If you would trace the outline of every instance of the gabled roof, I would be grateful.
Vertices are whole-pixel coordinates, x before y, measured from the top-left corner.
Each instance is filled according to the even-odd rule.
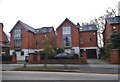
[[[0,22],[0,24],[4,24],[2,23]]]
[[[105,27],[105,28],[102,33],[103,35],[106,29],[106,25],[107,23],[110,24],[120,24],[120,16],[117,16],[113,17],[104,19],[106,20]]]
[[[71,21],[67,18],[57,27],[56,31],[59,27],[60,27],[67,21],[71,23],[72,25],[76,27],[76,25]]]
[[[96,25],[83,25],[85,26],[80,26],[79,29],[80,32],[85,31],[96,31],[97,29]]]
[[[0,23],[2,26],[1,28],[3,28],[3,22],[2,24],[0,21]]]
[[[19,20],[18,21],[11,31],[10,32],[14,29],[17,24],[20,23],[23,27],[24,28],[28,31],[30,31],[34,33],[35,33],[35,29],[28,25]]]
[[[35,32],[38,33],[48,33],[52,31],[52,29],[55,29],[52,27],[43,27],[41,28],[35,29]]]
[[[4,40],[3,38],[4,41],[2,42],[9,42],[8,36],[3,30],[3,36]]]
[[[21,21],[19,21],[22,26],[28,31],[34,32],[35,34],[35,29],[30,26],[26,24]]]
[[[106,18],[107,23],[112,24],[116,24],[120,23],[120,16],[116,16],[111,18]]]

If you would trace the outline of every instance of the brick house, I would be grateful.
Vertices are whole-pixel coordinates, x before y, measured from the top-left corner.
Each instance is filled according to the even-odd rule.
[[[37,51],[42,51],[44,46],[43,45],[44,42],[47,42],[48,39],[47,39],[49,35],[49,40],[54,41],[54,42],[51,43],[55,43],[55,34],[53,27],[46,27],[35,29],[30,26],[26,24],[21,21],[18,21],[10,32],[10,55],[12,55],[14,51],[15,53],[16,51],[17,56],[17,60],[24,60],[25,56],[29,53],[33,53]],[[54,44],[53,44],[54,46],[56,45]]]
[[[95,25],[90,25],[80,26],[79,23],[76,25],[71,21],[67,18],[57,27],[56,32],[56,34],[53,27],[44,27],[35,29],[28,25],[20,21],[18,21],[10,32],[11,37],[10,38],[10,55],[12,55],[15,51],[17,55],[17,60],[24,60],[25,56],[29,53],[35,53],[33,52],[43,51],[44,46],[46,43],[50,43],[54,48],[62,48],[66,51],[64,52],[73,53],[79,54],[80,58],[83,50],[86,50],[87,52],[87,57],[90,58],[99,58],[98,54],[97,37],[97,29]]]
[[[84,49],[85,51],[86,49],[87,53],[88,58],[97,58],[99,57],[98,54],[97,38],[97,29],[95,25],[92,25],[80,26],[79,23],[76,25],[71,21],[67,18],[58,26],[57,30],[56,28],[57,33],[56,31],[57,35],[57,48],[64,48],[65,50],[65,52],[71,53],[75,53],[80,55]]]
[[[87,58],[99,58],[98,52],[99,48],[98,50],[97,39],[97,29],[96,25],[83,25],[85,26],[80,26],[79,29],[79,39],[80,45],[79,43],[80,48],[80,52],[81,54],[83,50],[86,50],[87,54]]]
[[[105,27],[105,28],[103,32],[104,44],[105,45],[107,45],[109,42],[110,35],[114,32],[112,31],[120,32],[120,16],[115,16],[117,17],[107,18],[106,18],[105,22],[106,20]]]
[[[0,23],[0,54],[4,54],[8,55],[9,53],[9,42],[7,34],[3,31],[3,27],[4,27],[3,23]]]
[[[56,47],[56,37],[55,32],[53,27],[41,27],[43,28],[35,29],[36,32],[35,36],[36,42],[35,43],[36,47],[35,45],[36,49],[40,49],[43,50],[44,45],[47,43],[51,44],[55,49]]]
[[[0,55],[2,51],[2,37],[3,29],[3,25],[4,24],[0,23]]]
[[[106,46],[111,42],[109,40],[112,33],[115,32],[120,33],[120,16],[114,16],[116,17],[106,18],[105,22],[106,20],[105,27],[105,28],[103,32],[104,44],[104,46]],[[115,49],[111,49],[113,50],[110,50],[110,55],[109,53],[110,57],[110,63],[113,64],[120,64],[119,57],[120,59],[120,54],[119,50]]]
[[[75,53],[79,54],[80,53],[79,50],[79,37],[78,33],[79,35],[78,27],[71,21],[67,18],[58,26],[57,30],[56,28],[57,33],[56,31],[57,35],[57,48],[64,48],[65,50],[65,52],[71,53]]]

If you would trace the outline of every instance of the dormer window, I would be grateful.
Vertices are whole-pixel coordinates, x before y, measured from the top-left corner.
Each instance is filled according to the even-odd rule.
[[[80,32],[81,31],[84,29],[80,28]]]
[[[47,28],[43,28],[42,30],[44,34],[45,33],[47,32]]]

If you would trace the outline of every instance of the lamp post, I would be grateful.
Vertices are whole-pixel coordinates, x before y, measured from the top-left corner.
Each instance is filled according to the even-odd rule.
[[[29,54],[29,29],[28,31],[28,56]],[[25,59],[24,60],[24,66],[22,67],[26,68],[27,63]],[[26,56],[25,57],[26,59]],[[29,60],[29,59],[28,58],[28,60]]]
[[[43,48],[45,48],[46,44],[46,37],[47,37],[45,33],[44,34],[44,39],[43,44]],[[48,66],[46,65],[47,63],[47,55],[48,54],[44,53],[45,56],[44,67]]]

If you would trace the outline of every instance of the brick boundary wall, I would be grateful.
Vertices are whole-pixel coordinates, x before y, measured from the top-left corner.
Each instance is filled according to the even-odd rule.
[[[34,59],[34,54],[33,53],[29,53],[29,64],[32,64]]]
[[[16,54],[15,52],[12,56],[12,63],[15,64],[17,63],[17,59]]]
[[[120,51],[117,49],[112,49],[110,53],[110,63],[113,64],[120,64]]]

